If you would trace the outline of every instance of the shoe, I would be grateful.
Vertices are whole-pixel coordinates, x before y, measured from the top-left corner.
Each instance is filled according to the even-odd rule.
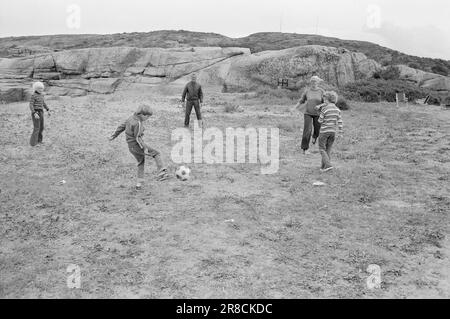
[[[303,153],[305,156],[310,155],[310,151],[308,150],[303,150]]]
[[[316,144],[317,140],[317,138],[313,138],[312,143],[314,146]]]
[[[157,180],[159,181],[163,181],[169,179],[170,176],[169,175],[166,168],[164,168],[160,170],[157,175]]]
[[[135,187],[136,190],[141,190],[142,188],[142,184],[141,183],[137,183]]]
[[[334,169],[334,167],[330,167],[322,169],[321,168],[321,172],[328,172]]]

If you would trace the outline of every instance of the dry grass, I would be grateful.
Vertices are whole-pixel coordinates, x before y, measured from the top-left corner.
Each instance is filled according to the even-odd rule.
[[[113,96],[89,96],[72,99],[64,98],[48,101],[55,114],[47,122],[44,146],[32,149],[27,144],[32,125],[25,102],[1,107],[0,202],[1,208],[0,297],[62,297],[77,298],[100,297],[299,298],[450,297],[449,276],[448,212],[450,204],[449,169],[449,113],[433,107],[425,109],[413,106],[398,110],[390,104],[355,104],[350,111],[344,112],[345,136],[336,145],[333,159],[338,169],[326,176],[319,172],[320,157],[316,150],[309,158],[301,156],[299,148],[302,120],[287,113],[290,102],[280,105],[269,105],[230,94],[207,96],[216,112],[204,114],[207,125],[221,127],[280,127],[281,166],[278,175],[262,176],[257,165],[189,165],[194,178],[184,184],[175,179],[162,183],[154,181],[154,164],[147,164],[147,186],[139,193],[132,189],[135,165],[122,137],[110,144],[106,139],[120,121],[130,115],[141,101],[149,102],[157,112],[147,125],[146,139],[169,159],[171,130],[183,124],[183,111],[170,103],[179,95],[169,90],[165,94],[121,92]],[[367,267],[377,263],[382,269],[382,290],[366,290]],[[66,286],[68,264],[79,264],[82,274],[82,290],[69,290]],[[214,102],[238,103],[245,108],[245,113],[227,113],[221,108],[215,108]],[[311,186],[316,180],[327,184],[322,189]]]

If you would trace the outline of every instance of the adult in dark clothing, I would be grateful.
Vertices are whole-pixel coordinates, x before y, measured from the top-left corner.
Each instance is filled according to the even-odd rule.
[[[192,107],[194,107],[197,118],[199,122],[199,126],[202,127],[203,125],[201,113],[201,105],[203,102],[203,94],[201,85],[197,83],[197,78],[195,74],[191,75],[191,80],[185,87],[182,96],[182,104],[186,99],[185,112],[185,124],[184,122],[185,127],[189,128],[190,116],[192,111]]]

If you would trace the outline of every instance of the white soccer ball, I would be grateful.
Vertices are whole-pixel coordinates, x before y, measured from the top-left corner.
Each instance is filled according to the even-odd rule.
[[[189,179],[190,174],[191,170],[188,167],[182,166],[176,170],[176,174],[177,178],[183,181],[185,181]]]

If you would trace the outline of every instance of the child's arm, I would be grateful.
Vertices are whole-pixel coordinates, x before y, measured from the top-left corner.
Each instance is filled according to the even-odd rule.
[[[320,112],[319,118],[318,121],[321,125],[322,124],[324,120],[325,114],[323,108]]]
[[[339,112],[338,119],[338,126],[340,134],[341,135],[343,135],[343,122],[341,114],[341,112]]]
[[[133,131],[136,141],[141,148],[142,149],[143,149],[145,153],[148,149],[147,145],[145,143],[142,138],[142,123],[139,122],[134,128]]]
[[[30,100],[29,107],[31,112],[33,113],[35,112],[34,107],[35,97],[36,96],[32,95]]]
[[[124,130],[125,132],[126,126],[126,122],[123,122],[110,137],[109,140],[111,141],[118,137]]]
[[[323,104],[318,105],[315,107],[317,111],[321,112],[321,109],[328,104],[325,103],[321,103]]]
[[[45,100],[43,100],[44,104],[44,109],[46,109],[48,113],[49,111],[50,113],[50,110],[47,105],[47,103],[45,103]]]

